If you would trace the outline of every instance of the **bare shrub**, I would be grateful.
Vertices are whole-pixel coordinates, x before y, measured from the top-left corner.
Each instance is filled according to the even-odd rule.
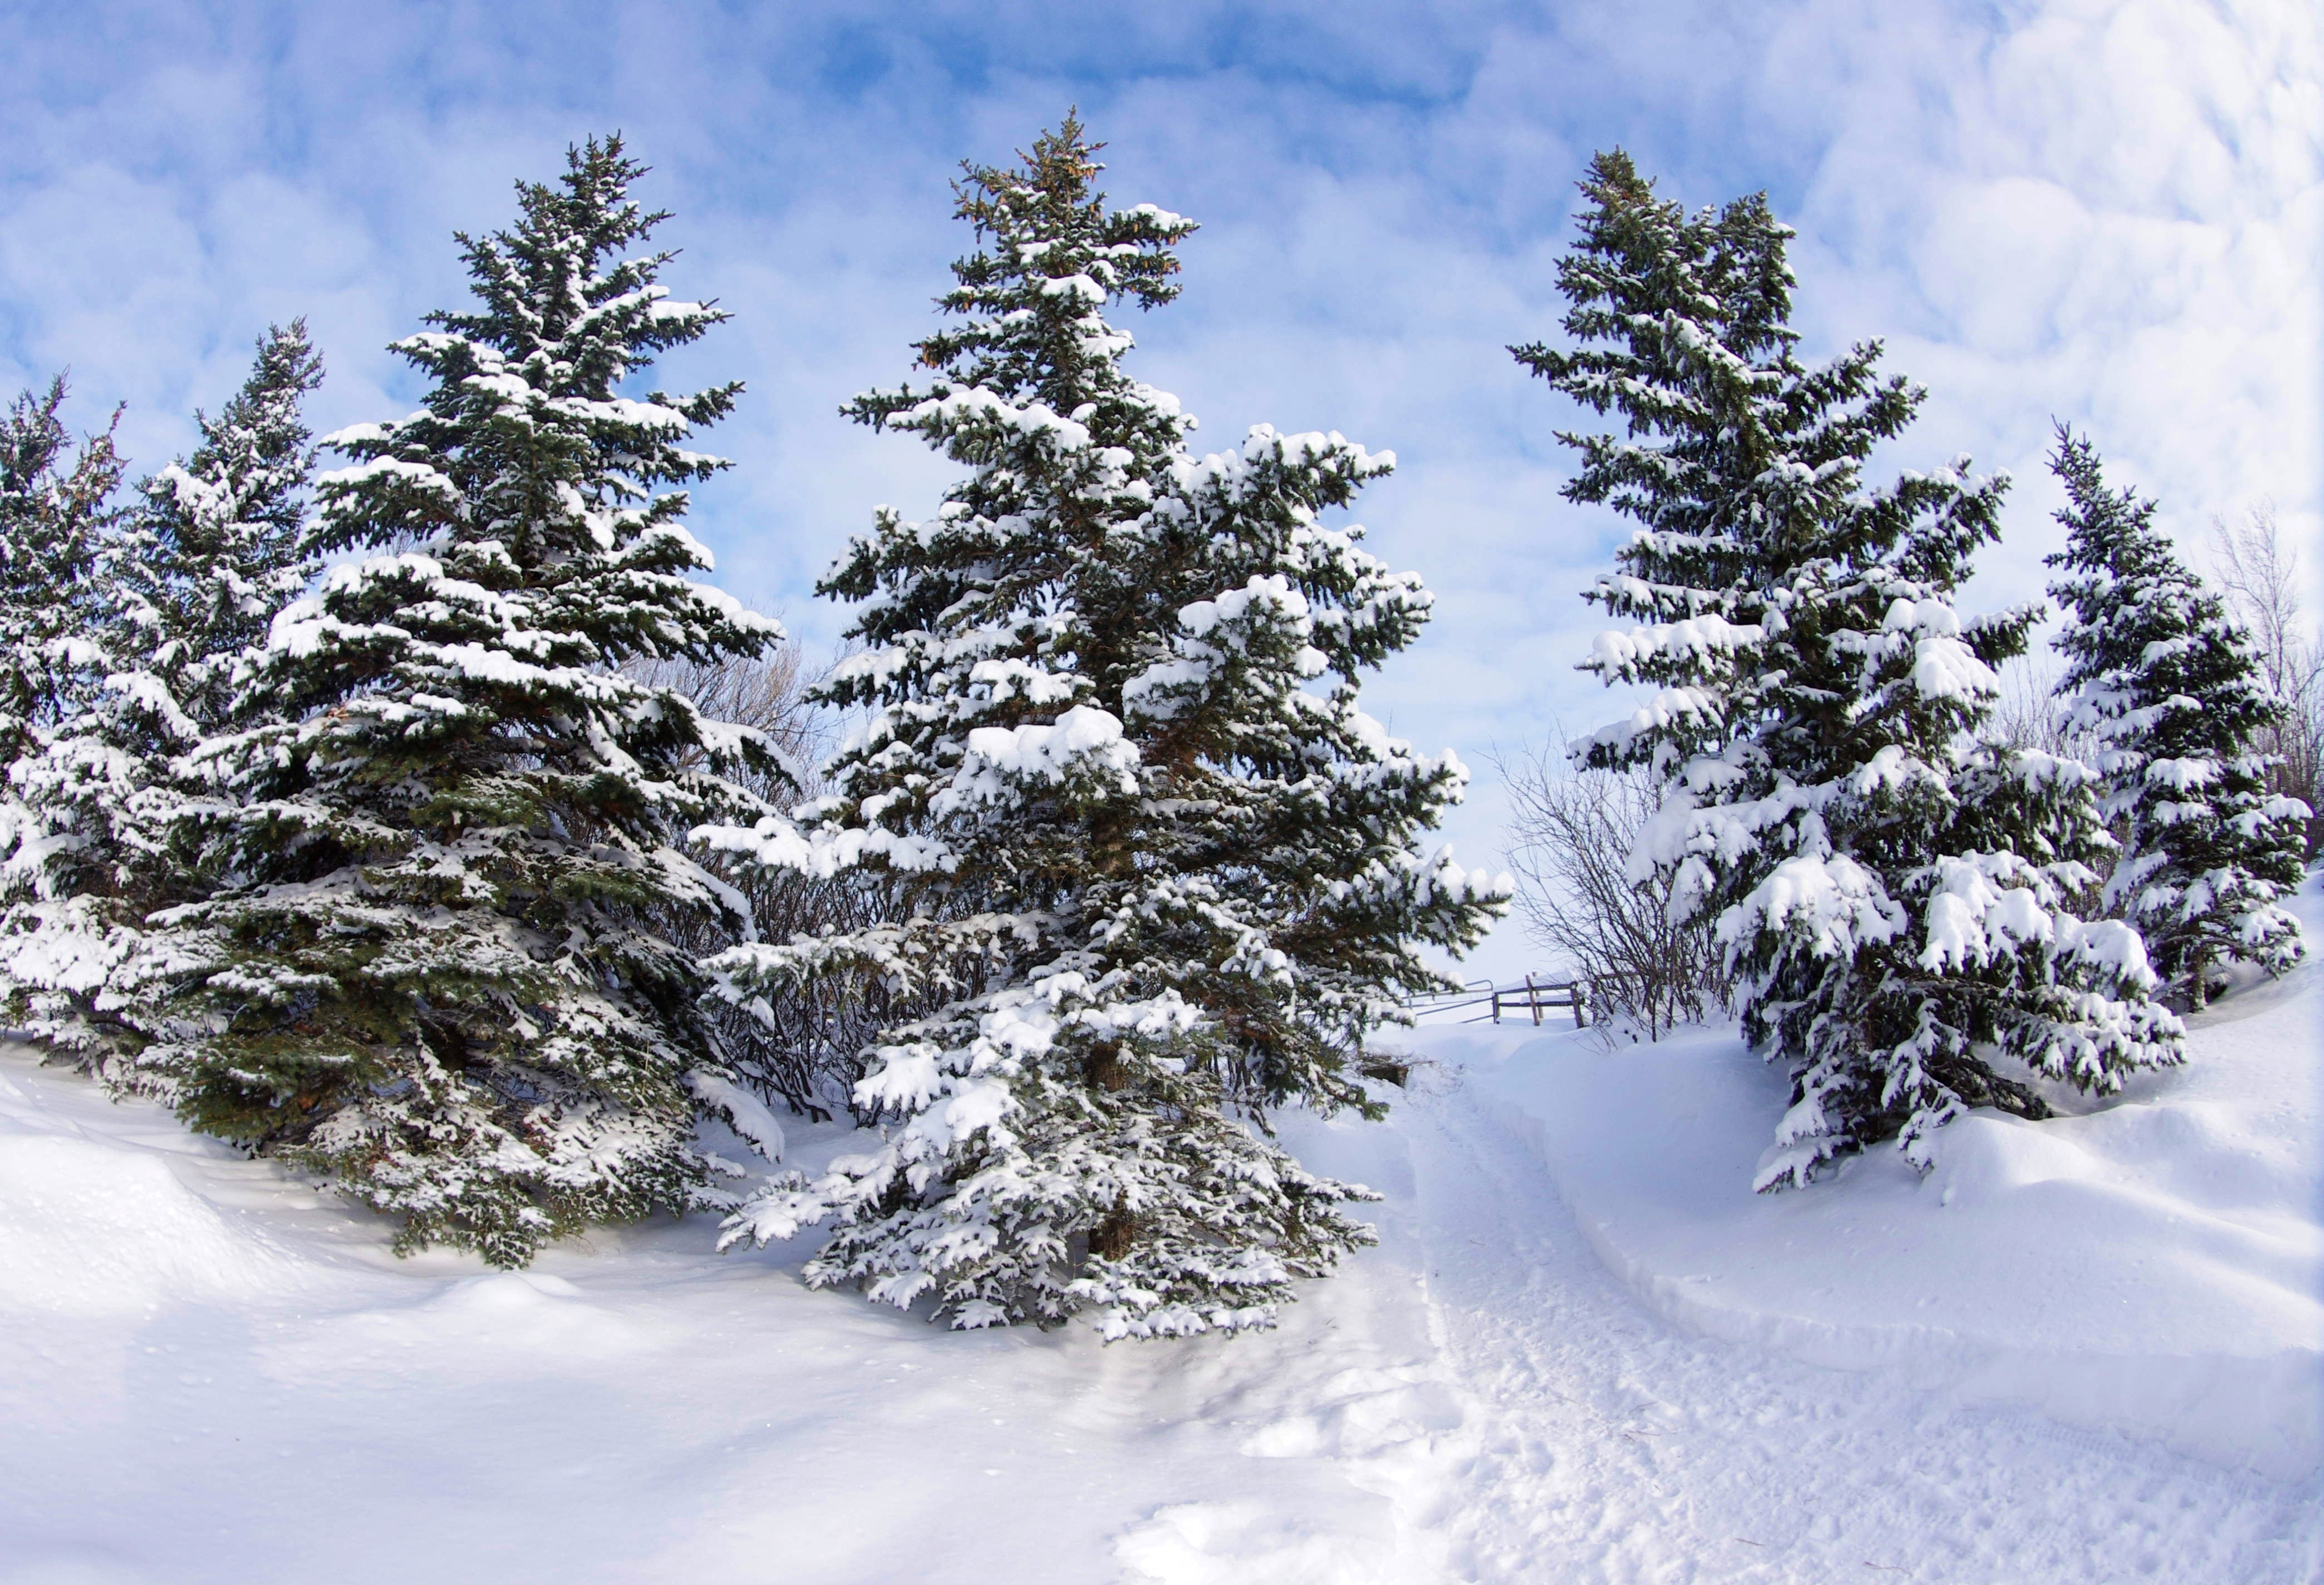
[[[753,728],[770,736],[800,774],[808,776],[829,735],[827,723],[805,696],[816,678],[807,670],[800,649],[789,641],[759,657],[730,656],[707,663],[678,659],[639,659],[623,669],[650,687],[671,689],[687,699],[708,719]],[[771,801],[788,802],[793,795],[777,777],[746,769],[728,773],[754,793]]]
[[[854,1110],[852,1093],[881,1028],[912,1015],[878,991],[826,984],[804,987],[742,1007],[715,1004],[712,1020],[740,1077],[764,1096],[820,1120],[840,1109]],[[641,679],[684,695],[708,718],[755,728],[774,740],[798,781],[795,788],[770,770],[730,769],[728,774],[767,802],[784,808],[821,792],[814,769],[828,749],[835,723],[807,697],[816,679],[796,645],[787,644],[757,659],[733,655],[712,663],[666,660],[636,662],[628,669]],[[725,855],[711,855],[706,864],[747,900],[758,939],[775,941],[854,931],[899,916],[904,905],[893,884],[861,877],[820,879],[768,869]],[[703,957],[736,944],[740,936],[696,920],[680,931],[680,944]]]
[[[739,1074],[753,1087],[821,1121],[844,1110],[861,1124],[875,1117],[856,1104],[853,1092],[882,1031],[935,1009],[893,995],[883,987],[835,977],[808,981],[742,1007],[721,1005],[714,1015]],[[865,877],[816,878],[751,866],[729,868],[726,876],[750,900],[760,939],[771,941],[851,933],[903,917],[906,907],[897,888]],[[722,940],[708,950],[733,945]]]
[[[1674,925],[1669,917],[1670,884],[1663,878],[1635,884],[1627,875],[1628,856],[1660,803],[1660,782],[1644,771],[1576,770],[1541,751],[1512,766],[1497,760],[1514,807],[1506,860],[1517,882],[1517,904],[1531,935],[1589,987],[1591,1009],[1600,1017],[1626,1021],[1655,1040],[1682,1022],[1700,1020],[1728,1006],[1733,986],[1706,918]]]
[[[2273,505],[2253,508],[2239,523],[2215,517],[2210,529],[2214,572],[2236,618],[2247,629],[2268,689],[2282,708],[2277,723],[2263,732],[2256,747],[2275,759],[2268,775],[2271,791],[2302,799],[2314,813],[2324,814],[2324,798],[2319,797],[2319,772],[2324,772],[2324,646],[2305,610],[2299,554],[2283,539]],[[2311,861],[2324,843],[2324,819],[2310,817],[2306,852]]]

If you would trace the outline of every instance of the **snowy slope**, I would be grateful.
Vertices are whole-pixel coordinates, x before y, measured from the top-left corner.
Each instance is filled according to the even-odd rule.
[[[1536,1144],[1580,1227],[1609,1267],[1655,1311],[1691,1328],[1841,1369],[1884,1363],[1966,1399],[2026,1404],[2068,1424],[2157,1438],[2186,1452],[2285,1478],[2313,1478],[2324,1458],[2324,1056],[2318,1019],[2324,969],[2311,963],[2279,981],[2255,984],[2191,1021],[2187,1067],[2134,1080],[2125,1094],[2095,1103],[2052,1092],[2083,1113],[2036,1124],[1980,1110],[1940,1134],[1937,1169],[1923,1181],[1889,1151],[1858,1159],[1809,1190],[1758,1196],[1748,1184],[1788,1100],[1784,1078],[1750,1057],[1729,1029],[1613,1051],[1587,1032],[1539,1037],[1531,1028],[1430,1031],[1421,1045],[1460,1065]],[[2303,900],[2313,939],[2324,940],[2313,897]]]
[[[1391,1502],[1344,1477],[1342,1460],[1425,1437],[1443,1395],[1421,1384],[1437,1367],[1406,1257],[1370,1268],[1290,1332],[1242,1347],[1103,1347],[1087,1334],[950,1333],[847,1295],[807,1293],[795,1280],[805,1247],[716,1258],[707,1219],[606,1235],[555,1249],[525,1275],[495,1274],[466,1257],[392,1258],[383,1225],[188,1135],[155,1108],[113,1105],[16,1047],[0,1055],[0,1581],[549,1580],[1102,1580],[1140,1559],[1169,1579],[1201,1579],[1212,1551],[1283,1559],[1290,1578],[1429,1580],[1441,1545]],[[1311,1449],[1279,1442],[1292,1405],[1331,1420]],[[1350,1133],[1351,1166],[1378,1166],[1384,1129]],[[1279,1439],[1254,1458],[1243,1447],[1261,1433]]]
[[[715,1258],[706,1221],[599,1236],[512,1276],[452,1256],[394,1260],[382,1223],[186,1134],[152,1108],[112,1105],[20,1049],[0,1052],[0,1585],[289,1579],[512,1580],[1330,1582],[1821,1580],[2292,1581],[2324,1578],[2324,1530],[2310,1481],[2180,1454],[2162,1439],[2087,1429],[2117,1423],[1968,1375],[1925,1313],[1901,1322],[1873,1268],[1802,1234],[1888,1219],[1941,1253],[1954,1222],[2048,1213],[2038,1184],[2113,1184],[2140,1147],[2097,1117],[2064,1128],[2105,1170],[2033,1178],[1969,1134],[1930,1186],[1888,1182],[1869,1165],[1823,1195],[1755,1201],[1740,1191],[1764,1120],[1729,1118],[1706,1075],[1725,1071],[1748,1098],[1757,1077],[1705,1044],[1615,1060],[1571,1043],[1507,1041],[1462,1067],[1424,1068],[1390,1125],[1305,1123],[1288,1137],[1313,1166],[1380,1187],[1382,1246],[1307,1294],[1273,1336],[1104,1349],[1084,1333],[958,1335],[795,1282],[801,1247]],[[2136,1193],[2248,1223],[2277,1178],[2149,1178]],[[2219,1064],[2169,1081],[2236,1138],[2263,1125]],[[2311,989],[2229,1001],[2204,1037],[2305,1017]],[[2068,1328],[2098,1311],[2107,1294],[2064,1278],[2010,1313]],[[1668,1108],[1620,1127],[1583,1114],[1609,1087]],[[2236,1285],[2221,1277],[2186,1304],[2184,1325],[2230,1313]],[[2157,1264],[2148,1296],[2207,1272],[2184,1244]],[[1763,1216],[1794,1219],[1795,1266],[1754,1274],[1782,1248]],[[1831,1288],[1809,1306],[1770,1304],[1803,1272]],[[2282,1137],[2312,1150],[2313,1129],[2287,1110]],[[1756,1255],[1710,1264],[1738,1235]],[[840,1147],[807,1130],[803,1156]]]

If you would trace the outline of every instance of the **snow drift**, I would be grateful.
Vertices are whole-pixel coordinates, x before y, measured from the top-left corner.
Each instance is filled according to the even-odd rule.
[[[2317,1016],[2324,972],[2313,965],[2246,989],[2190,1022],[2187,1067],[2134,1077],[2122,1095],[2092,1104],[2057,1089],[2052,1099],[2082,1112],[2034,1124],[1991,1111],[1973,1111],[1935,1135],[1935,1166],[1923,1179],[1888,1149],[1857,1157],[1808,1189],[1755,1195],[1749,1184],[1787,1100],[1784,1076],[1749,1056],[1731,1030],[1694,1031],[1657,1046],[1609,1046],[1591,1030],[1544,1036],[1531,1028],[1425,1030],[1419,1046],[1467,1071],[1537,1145],[1580,1228],[1609,1267],[1657,1313],[1696,1330],[1839,1369],[1891,1366],[1966,1399],[2022,1403],[2068,1423],[2157,1438],[2189,1454],[2287,1478],[2311,1475],[2324,1460],[2324,1064]],[[2302,906],[2317,933],[2320,910],[2312,896]]]
[[[0,1049],[0,1585],[205,1585],[249,1580],[750,1580],[1326,1585],[1562,1580],[1816,1580],[1866,1578],[1868,1562],[1945,1585],[2155,1579],[2205,1585],[2318,1577],[2324,1523],[2315,1505],[2317,971],[2234,996],[2198,1025],[2194,1063],[2085,1116],[2033,1127],[1976,1114],[1951,1127],[1928,1180],[1876,1156],[1804,1192],[1748,1192],[1782,1085],[1720,1034],[1616,1052],[1531,1029],[1427,1033],[1421,1043],[1463,1065],[1422,1066],[1386,1126],[1289,1118],[1284,1140],[1309,1167],[1373,1185],[1381,1241],[1287,1308],[1281,1332],[1245,1339],[1104,1348],[1085,1330],[963,1334],[797,1280],[811,1239],[719,1258],[710,1216],[592,1233],[512,1274],[443,1250],[396,1260],[386,1222],[13,1048]],[[793,1122],[786,1160],[811,1171],[860,1139]]]

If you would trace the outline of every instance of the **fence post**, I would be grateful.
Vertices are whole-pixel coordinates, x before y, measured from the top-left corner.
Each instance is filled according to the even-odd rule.
[[[1538,1027],[1542,1021],[1542,1011],[1538,991],[1536,987],[1533,975],[1528,972],[1525,977],[1527,1003],[1531,1010],[1533,1022]]]
[[[1501,1020],[1500,991],[1496,987],[1490,991],[1492,1022],[1497,1026]]]
[[[1587,981],[1577,979],[1572,984],[1572,1008],[1577,1029],[1585,1027],[1587,1022],[1586,1012],[1589,998],[1589,989]]]

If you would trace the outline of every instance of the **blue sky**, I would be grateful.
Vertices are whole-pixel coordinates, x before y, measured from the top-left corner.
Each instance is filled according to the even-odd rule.
[[[1965,604],[1989,608],[2035,594],[2058,498],[2041,465],[2052,415],[2089,428],[2121,478],[2154,493],[2192,548],[2209,517],[2271,499],[2317,562],[2324,334],[2324,25],[2309,0],[1500,4],[1497,5],[544,5],[14,6],[0,23],[0,382],[21,386],[69,365],[84,425],[124,401],[124,440],[142,469],[188,444],[192,407],[223,401],[266,321],[304,312],[330,365],[318,428],[407,411],[417,388],[383,346],[463,289],[450,232],[505,224],[512,178],[553,174],[567,142],[617,127],[654,170],[641,195],[672,210],[673,290],[721,299],[737,318],[669,371],[669,380],[745,379],[745,408],[711,440],[741,465],[699,493],[696,523],[732,589],[779,610],[812,650],[830,644],[844,614],[810,595],[814,576],[880,502],[924,512],[947,475],[911,442],[853,429],[835,411],[850,393],[900,378],[964,236],[950,219],[947,184],[962,158],[1001,161],[1074,103],[1108,148],[1110,192],[1196,217],[1180,303],[1131,321],[1141,376],[1178,393],[1222,447],[1253,422],[1341,430],[1402,464],[1361,505],[1378,550],[1439,591],[1440,621],[1370,692],[1375,712],[1426,747],[1454,746],[1480,774],[1452,835],[1471,862],[1496,854],[1501,806],[1486,756],[1596,724],[1613,703],[1572,669],[1596,623],[1574,594],[1609,558],[1616,525],[1559,501],[1565,411],[1501,349],[1552,332],[1572,187],[1592,149],[1620,143],[1691,206],[1763,188],[1798,230],[1799,321],[1812,355],[1872,335],[1932,394],[1895,466],[1973,457],[2016,475],[2005,544],[1988,555]],[[1486,950],[1480,971],[1523,969],[1532,954],[1512,927]]]

